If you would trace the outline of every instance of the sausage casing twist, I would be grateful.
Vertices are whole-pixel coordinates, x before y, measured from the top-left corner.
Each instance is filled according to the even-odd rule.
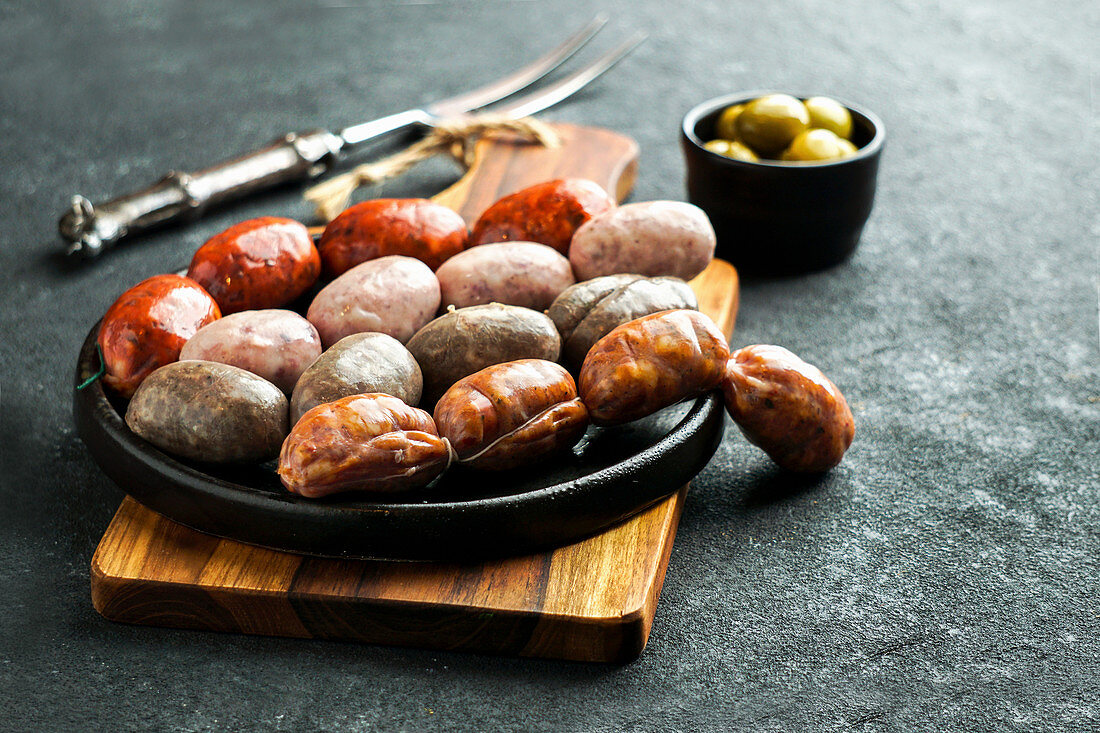
[[[450,441],[460,462],[475,468],[496,470],[516,467],[553,453],[571,448],[582,436],[588,423],[587,409],[578,398],[573,379],[563,367],[545,360],[524,359],[491,366],[460,380],[447,391],[436,405],[434,416],[440,433]]]

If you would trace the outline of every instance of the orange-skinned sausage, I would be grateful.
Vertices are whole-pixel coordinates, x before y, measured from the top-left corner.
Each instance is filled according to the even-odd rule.
[[[474,468],[495,470],[513,468],[571,447],[580,440],[588,424],[587,409],[577,397],[574,381],[566,370],[553,362],[535,359],[526,359],[491,366],[464,378],[451,386],[436,405],[434,416],[440,433],[450,441],[460,462]]]
[[[246,310],[278,308],[292,302],[312,286],[320,274],[320,259],[305,226],[295,220],[278,217],[263,217],[238,223],[208,240],[193,256],[188,275],[206,289],[214,297],[224,315]]]
[[[528,241],[549,245],[566,256],[575,231],[592,217],[615,208],[615,201],[598,184],[586,179],[571,178],[555,180],[537,184],[500,199],[486,210],[474,225],[470,239],[471,246],[506,241]]]
[[[163,274],[148,278],[123,293],[108,310],[101,323],[97,339],[106,367],[104,383],[124,397],[130,397],[142,381],[157,368],[176,361],[184,344],[203,326],[220,318],[221,314],[217,303],[199,284],[188,278],[172,274]]]
[[[728,363],[723,389],[727,410],[749,441],[760,447],[781,467],[792,471],[809,472],[826,471],[839,463],[854,437],[854,420],[843,394],[819,369],[782,347],[767,345],[752,345],[736,351]]]
[[[711,319],[696,310],[670,310],[642,317],[616,327],[594,345],[584,360],[579,375],[579,391],[594,424],[607,425],[623,423],[644,417],[670,405],[719,387],[729,358],[729,348],[724,336]]]
[[[403,255],[421,260],[434,271],[446,260],[466,248],[468,234],[465,221],[453,210],[426,199],[374,199],[357,204],[345,210],[328,224],[319,241],[318,247],[327,275],[336,277],[362,262],[389,255]]]

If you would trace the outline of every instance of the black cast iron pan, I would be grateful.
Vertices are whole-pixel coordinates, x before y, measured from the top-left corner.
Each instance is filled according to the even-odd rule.
[[[365,495],[345,495],[323,500],[306,499],[289,493],[279,483],[273,464],[229,468],[188,462],[169,456],[132,433],[124,423],[125,403],[108,396],[99,380],[82,390],[74,390],[74,415],[78,433],[103,471],[139,503],[177,522],[200,531],[246,543],[297,553],[335,557],[427,561],[462,561],[528,553],[581,540],[626,519],[679,489],[707,464],[722,438],[724,409],[717,393],[667,409],[636,423],[610,428],[591,428],[572,453],[505,473],[452,469],[421,495],[386,504]],[[90,332],[80,353],[75,383],[80,384],[100,368],[96,345],[97,324]]]

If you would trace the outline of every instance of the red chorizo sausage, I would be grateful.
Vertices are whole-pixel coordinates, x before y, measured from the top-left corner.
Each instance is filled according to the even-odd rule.
[[[468,234],[466,224],[460,215],[448,208],[426,199],[374,199],[352,206],[340,214],[327,225],[319,241],[318,247],[327,274],[334,277],[365,261],[388,255],[401,255],[418,258],[435,271],[446,259],[466,249]]]
[[[728,363],[723,389],[727,409],[748,440],[761,448],[781,467],[792,471],[809,472],[826,471],[839,463],[854,437],[854,420],[843,394],[821,371],[782,347],[767,345],[752,345],[736,351]]]
[[[486,210],[474,225],[470,239],[471,246],[506,241],[529,241],[548,245],[567,255],[575,231],[594,216],[614,208],[616,203],[601,186],[589,180],[575,178],[554,180],[532,186],[500,199]]]
[[[97,339],[106,367],[104,382],[124,397],[130,397],[144,378],[159,367],[176,361],[183,346],[201,327],[220,318],[221,314],[217,303],[200,285],[191,279],[172,274],[163,274],[148,278],[123,293],[108,310],[101,323]]]
[[[608,425],[626,422],[644,417],[668,406],[719,387],[724,375],[730,352],[725,337],[709,317],[695,310],[670,310],[635,319],[613,329],[595,344],[584,359],[579,376],[579,391],[594,424]]]
[[[188,276],[204,287],[214,298],[225,315],[245,310],[277,308],[292,302],[312,286],[320,274],[320,259],[305,226],[295,220],[278,217],[262,217],[239,223],[213,237],[197,250],[190,265]]]
[[[396,494],[425,486],[443,472],[450,463],[452,454],[448,442],[440,437],[431,416],[426,412],[407,405],[395,397],[377,392],[349,396],[312,408],[300,418],[283,444],[279,460],[278,473],[284,485],[290,491],[312,499],[340,492],[355,491]]]
[[[574,381],[566,370],[553,362],[535,359],[526,359],[491,366],[464,378],[451,386],[436,405],[434,416],[439,432],[450,441],[460,462],[475,468],[492,470],[513,468],[562,450],[568,450],[580,440],[588,423],[587,410],[577,396]]]

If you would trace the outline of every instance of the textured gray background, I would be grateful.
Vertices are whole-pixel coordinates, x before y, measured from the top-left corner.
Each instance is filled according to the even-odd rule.
[[[588,3],[508,2],[156,3],[71,1],[0,5],[0,213],[3,517],[0,535],[0,728],[47,730],[123,729],[348,730],[449,728],[587,731],[649,730],[1095,730],[1099,728],[1100,388],[1098,381],[1097,45],[1100,5],[1093,3],[895,1],[756,3],[597,2],[614,14],[613,31],[648,30],[651,40],[609,77],[546,117],[611,127],[638,138],[643,153],[635,200],[684,196],[676,127],[683,112],[701,99],[741,89],[767,87],[836,94],[876,110],[890,128],[876,208],[855,259],[835,270],[796,279],[746,283],[735,344],[782,343],[825,369],[847,394],[857,418],[857,438],[843,465],[821,482],[794,482],[779,474],[733,430],[690,493],[648,648],[634,664],[611,667],[121,626],[102,621],[89,604],[87,564],[121,496],[91,461],[70,425],[70,380],[77,349],[87,330],[122,289],[149,275],[183,265],[203,239],[238,219],[261,214],[308,214],[290,191],[119,250],[90,268],[68,268],[55,254],[54,219],[74,191],[98,198],[123,191],[171,168],[204,165],[290,129],[370,118],[491,78],[531,57],[592,14]],[[440,162],[372,194],[429,194],[455,178],[454,169]]]

